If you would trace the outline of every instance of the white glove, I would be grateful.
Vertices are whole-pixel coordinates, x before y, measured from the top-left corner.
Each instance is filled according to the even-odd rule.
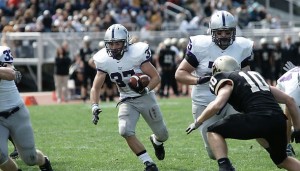
[[[195,122],[190,124],[186,130],[186,133],[189,134],[193,131],[197,129],[198,127],[199,129],[199,126],[203,123],[196,122],[195,120]]]
[[[287,61],[287,62],[283,68],[283,70],[288,71],[295,67],[295,66],[291,61]]]

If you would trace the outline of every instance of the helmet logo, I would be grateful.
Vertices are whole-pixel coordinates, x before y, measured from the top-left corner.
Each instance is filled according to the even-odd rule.
[[[222,14],[222,19],[223,25],[225,28],[226,24],[225,15],[223,11]]]

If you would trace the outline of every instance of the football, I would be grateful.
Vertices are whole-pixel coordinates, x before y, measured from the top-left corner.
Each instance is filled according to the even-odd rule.
[[[148,86],[148,85],[150,81],[150,77],[148,75],[139,73],[138,74],[132,75],[130,78],[129,82],[129,86],[133,89],[138,90],[136,89],[141,89],[147,86]]]

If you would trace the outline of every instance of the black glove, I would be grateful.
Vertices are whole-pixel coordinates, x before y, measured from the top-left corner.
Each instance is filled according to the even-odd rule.
[[[92,114],[93,116],[92,121],[96,126],[97,124],[99,119],[99,115],[102,111],[99,107],[99,105],[97,104],[93,104],[92,107]]]
[[[7,64],[3,62],[0,61],[0,67],[7,67]]]
[[[210,81],[211,76],[206,75],[208,76],[203,76],[198,78],[197,84],[202,84],[206,83]]]
[[[191,123],[186,130],[186,133],[189,134],[193,131],[197,129],[202,123],[194,122],[195,123]]]
[[[297,131],[294,130],[291,135],[291,142],[294,142],[295,140],[295,143],[300,143],[300,130],[295,130]]]

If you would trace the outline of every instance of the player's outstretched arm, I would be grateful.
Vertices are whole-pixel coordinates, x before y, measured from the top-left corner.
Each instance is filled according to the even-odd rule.
[[[97,71],[97,73],[93,82],[93,85],[90,92],[90,99],[92,106],[91,104],[92,112],[92,117],[93,115],[92,121],[96,126],[97,124],[99,119],[99,115],[102,111],[99,106],[100,96],[100,90],[105,80],[106,74],[106,73],[99,71]]]
[[[298,108],[295,101],[292,97],[288,96],[288,95],[277,88],[272,86],[270,86],[271,91],[278,103],[286,104],[286,106],[290,114],[293,124],[295,130],[300,130],[300,113],[298,112]]]
[[[191,74],[195,69],[194,67],[187,62],[188,61],[184,59],[180,64],[177,69],[175,75],[176,80],[181,83],[185,84],[194,85],[198,84],[198,82],[199,78]],[[208,80],[209,82],[209,79]]]

